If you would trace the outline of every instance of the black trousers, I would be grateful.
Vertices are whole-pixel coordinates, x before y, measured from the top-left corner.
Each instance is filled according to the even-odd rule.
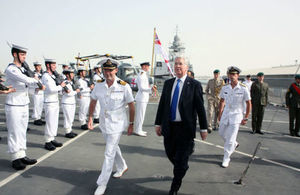
[[[260,132],[261,130],[262,123],[264,115],[265,107],[264,105],[253,105],[252,110],[252,128],[253,132]]]
[[[293,107],[289,107],[289,129],[291,134],[298,134],[300,126],[300,108]]]
[[[169,136],[165,137],[164,138],[164,145],[166,154],[168,158],[174,166],[173,171],[173,175],[174,175],[171,187],[171,190],[176,191],[178,191],[181,185],[183,177],[184,177],[189,167],[188,164],[189,157],[193,152],[194,147],[194,143],[193,138],[189,135],[187,130],[184,127],[182,122],[170,122],[170,132]]]

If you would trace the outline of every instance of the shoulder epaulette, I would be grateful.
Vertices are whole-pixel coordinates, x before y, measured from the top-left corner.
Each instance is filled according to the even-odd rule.
[[[105,79],[101,79],[97,80],[97,83],[101,83],[105,81]]]
[[[240,85],[244,87],[247,87],[245,84],[240,82]]]
[[[142,70],[140,74],[142,75],[144,72]]]
[[[119,80],[116,82],[124,86],[128,83],[122,80]]]

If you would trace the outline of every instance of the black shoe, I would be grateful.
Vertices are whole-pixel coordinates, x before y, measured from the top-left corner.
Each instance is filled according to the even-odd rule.
[[[81,129],[84,130],[88,130],[88,128],[87,124],[83,124],[85,125],[81,125]]]
[[[65,137],[68,138],[73,138],[77,136],[77,134],[72,132],[65,134]]]
[[[27,157],[23,157],[25,158],[20,159],[23,164],[28,165],[32,165],[38,162],[37,161],[36,159],[30,159]]]
[[[63,144],[58,142],[55,140],[51,141],[51,142],[55,147],[59,147],[63,146]]]
[[[43,125],[47,123],[41,119],[40,120]]]
[[[22,163],[21,159],[17,159],[13,161],[12,162],[12,167],[16,170],[22,170],[26,168],[26,165]]]
[[[296,137],[300,137],[299,132],[295,132],[294,136]]]
[[[40,120],[36,120],[34,121],[34,125],[41,126],[43,125],[42,121],[39,119]]]
[[[177,195],[177,191],[171,190],[169,191],[169,195]]]
[[[32,130],[28,127],[27,130],[28,131]]]
[[[99,123],[99,118],[95,118],[93,121],[93,123]]]
[[[207,129],[207,130],[209,134],[213,131],[211,129]]]
[[[216,127],[212,129],[215,131],[218,131],[219,129],[220,128]]]
[[[260,131],[256,131],[256,133],[263,135],[264,133]]]
[[[51,143],[53,142],[46,142],[44,146],[44,148],[50,151],[52,151],[56,149],[56,147]]]

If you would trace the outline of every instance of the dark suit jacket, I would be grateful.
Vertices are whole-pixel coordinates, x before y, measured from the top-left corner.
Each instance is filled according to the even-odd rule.
[[[207,125],[206,114],[204,106],[203,96],[201,83],[198,81],[189,77],[186,77],[178,103],[178,107],[181,118],[185,128],[186,133],[189,138],[195,138],[196,134],[196,126],[197,114],[199,122],[200,129],[207,129]],[[171,111],[170,113],[171,101],[171,96],[173,84],[176,78],[173,78],[165,81],[157,112],[155,123],[155,125],[160,125],[161,127],[163,137],[168,137],[170,134],[170,119]]]

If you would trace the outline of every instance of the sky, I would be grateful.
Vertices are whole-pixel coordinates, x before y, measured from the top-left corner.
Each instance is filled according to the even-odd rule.
[[[176,0],[113,0],[107,1],[94,0],[0,0],[0,70],[5,70],[6,65],[13,61],[7,42],[14,43],[29,48],[26,61],[30,64],[36,60],[43,61],[43,57],[56,59],[58,63],[65,63],[74,62],[77,55],[105,54],[126,55],[135,56],[131,62],[136,64],[152,60],[153,29],[156,27],[158,35],[166,52],[173,39],[178,25],[178,34],[186,49],[185,55],[193,65],[196,76],[205,75],[212,76],[212,71],[219,68],[224,75],[228,66],[234,65],[244,70],[263,68],[282,65],[295,64],[296,59],[300,60],[300,1],[296,0]],[[94,60],[92,64],[98,62]]]

